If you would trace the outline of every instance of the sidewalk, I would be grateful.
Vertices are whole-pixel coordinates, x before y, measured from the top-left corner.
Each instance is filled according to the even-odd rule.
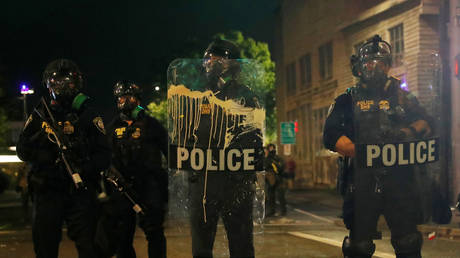
[[[331,189],[308,189],[304,190],[288,190],[286,197],[287,203],[292,206],[297,207],[313,202],[331,210],[330,213],[336,212],[337,216],[334,220],[334,224],[345,227],[341,218],[338,217],[341,215],[342,200],[341,196]],[[431,223],[423,224],[418,226],[419,231],[426,235],[435,232],[436,236],[453,240],[460,240],[460,212],[456,209],[452,209],[452,218],[450,224],[442,225]],[[378,223],[378,227],[387,230],[388,228],[382,216]]]
[[[7,208],[19,207],[22,205],[21,202],[21,195],[13,190],[7,190],[1,194],[0,195],[0,209]]]

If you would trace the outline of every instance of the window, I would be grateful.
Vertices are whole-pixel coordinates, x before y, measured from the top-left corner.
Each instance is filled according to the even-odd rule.
[[[312,80],[311,75],[311,55],[309,54],[307,54],[300,58],[299,63],[300,67],[300,71],[301,85],[305,88],[309,88],[311,85]]]
[[[287,89],[287,93],[288,95],[292,95],[295,94],[296,88],[296,69],[294,61],[293,63],[288,64],[286,68],[286,77]]]
[[[315,155],[320,155],[320,152],[324,149],[325,149],[323,142],[323,131],[326,118],[327,117],[328,107],[324,107],[324,108],[317,109],[313,111],[314,139],[314,149]]]
[[[320,74],[320,78],[324,80],[332,78],[332,61],[333,61],[332,57],[333,55],[332,42],[329,42],[319,47],[319,60]]]
[[[302,135],[303,140],[302,141],[302,145],[303,152],[302,156],[306,161],[307,163],[311,163],[312,157],[312,152],[311,135],[312,137],[311,130],[311,106],[310,104],[306,104],[301,107],[300,131]]]
[[[392,51],[393,65],[395,67],[399,66],[403,64],[404,50],[404,45],[403,28],[403,24],[399,24],[399,25],[389,29],[390,35],[390,43],[392,47]]]

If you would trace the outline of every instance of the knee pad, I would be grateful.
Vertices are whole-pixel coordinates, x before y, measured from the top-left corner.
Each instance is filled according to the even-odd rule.
[[[415,257],[419,257],[416,255],[420,255],[421,248],[422,246],[423,240],[422,236],[420,232],[415,232],[406,235],[402,237],[395,239],[391,238],[391,242],[394,248],[397,255],[403,254],[408,255],[413,255],[408,257],[410,257],[414,256]]]
[[[372,257],[372,256],[375,251],[375,245],[371,240],[365,241],[353,241],[347,236],[343,239],[342,250],[344,257],[348,258],[357,257]]]

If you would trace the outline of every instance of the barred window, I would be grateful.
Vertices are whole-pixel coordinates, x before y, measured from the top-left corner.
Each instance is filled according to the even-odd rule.
[[[301,83],[302,87],[307,88],[309,88],[310,87],[312,82],[311,69],[311,55],[309,54],[305,54],[307,55],[302,56],[299,61],[300,71],[300,75]]]
[[[400,24],[396,26],[389,29],[390,35],[390,43],[392,47],[392,51],[393,65],[395,67],[399,66],[403,64],[404,50],[404,45],[403,28],[403,24]]]
[[[324,107],[319,109],[313,110],[313,124],[315,125],[314,130],[314,151],[316,155],[319,155],[321,151],[325,149],[323,142],[323,134],[324,126],[327,116],[327,114],[329,107]]]
[[[287,95],[291,95],[295,94],[296,90],[296,67],[295,62],[288,64],[286,68],[286,75],[287,91]]]
[[[329,42],[319,47],[319,58],[320,78],[324,80],[332,78],[332,71],[333,53],[332,42]]]

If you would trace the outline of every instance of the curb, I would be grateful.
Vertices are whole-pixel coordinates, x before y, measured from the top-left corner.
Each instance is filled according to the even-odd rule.
[[[444,238],[452,240],[460,241],[460,228],[454,228],[449,226],[443,225],[437,225],[421,224],[423,225],[418,225],[417,228],[423,235],[423,236],[428,238],[428,234],[435,232],[437,237]],[[345,226],[342,220],[338,219],[333,221],[336,226],[340,226],[345,228]],[[381,228],[382,224],[379,220],[378,226]],[[384,228],[388,229],[387,225],[384,222]]]
[[[424,224],[422,225],[418,225],[417,227],[418,229],[424,236],[434,232],[436,233],[436,236],[443,238],[447,238],[447,239],[460,241],[460,228],[453,228],[448,226],[440,225],[428,225]]]

